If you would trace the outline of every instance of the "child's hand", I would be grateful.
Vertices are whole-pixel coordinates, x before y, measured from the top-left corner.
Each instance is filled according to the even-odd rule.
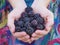
[[[53,13],[46,8],[46,6],[44,6],[44,5],[39,3],[39,0],[38,3],[36,2],[33,3],[32,7],[36,13],[40,13],[40,14],[45,20],[46,25],[44,26],[47,27],[43,30],[36,30],[35,33],[32,34],[32,38],[30,39],[33,40],[31,41],[36,40],[48,34],[51,30],[54,23],[54,18]],[[44,2],[44,1],[43,0],[43,2]],[[42,5],[42,6],[41,7],[41,5]]]
[[[11,32],[14,37],[25,42],[29,42],[29,37],[30,39],[29,35],[28,35],[24,32],[15,32],[15,29],[14,20],[18,20],[19,17],[20,19],[21,14],[24,10],[26,7],[27,6],[23,4],[22,6],[14,8],[8,15],[8,26]],[[24,6],[23,7],[23,5],[24,5]]]

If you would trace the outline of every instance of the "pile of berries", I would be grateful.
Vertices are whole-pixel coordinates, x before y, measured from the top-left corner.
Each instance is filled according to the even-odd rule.
[[[34,14],[36,13],[34,13],[32,8],[31,7],[28,7],[24,9],[26,10],[21,14],[21,16],[17,21],[16,19],[14,23],[16,27],[15,30],[15,32],[19,32],[24,31],[29,35],[31,36],[33,32],[34,33],[37,29],[41,30],[44,30],[45,28],[45,23],[44,18],[41,17],[39,13]]]

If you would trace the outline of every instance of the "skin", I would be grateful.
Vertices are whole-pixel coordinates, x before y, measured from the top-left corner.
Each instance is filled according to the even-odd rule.
[[[47,28],[42,31],[40,30],[35,30],[37,31],[33,33],[31,39],[30,39],[29,35],[24,32],[15,32],[15,29],[14,20],[18,20],[18,19],[21,15],[21,14],[24,10],[26,8],[26,4],[25,4],[24,0],[12,0],[14,1],[10,0],[9,1],[11,5],[12,5],[13,9],[8,15],[8,20],[7,24],[11,32],[14,37],[25,42],[31,43],[31,42],[40,38],[46,35],[50,32],[52,27],[54,23],[54,17],[52,12],[47,9],[48,3],[49,5],[50,0],[45,0],[47,1],[43,0],[38,0],[40,1],[36,0],[35,0],[31,7],[33,8],[34,12],[36,12],[37,14],[37,12],[41,14],[41,16],[45,19],[46,25],[45,24],[46,27]],[[21,7],[21,5],[22,5],[22,6]]]
[[[54,23],[54,16],[53,16],[53,13],[50,10],[47,9],[48,4],[49,4],[50,0],[47,0],[48,2],[45,2],[44,5],[43,2],[44,0],[39,0],[39,1],[35,0],[35,2],[33,4],[32,7],[36,13],[40,13],[40,14],[45,19],[45,23],[47,24],[45,26],[46,28],[44,30],[36,30],[35,33],[32,34],[32,38],[31,39],[33,41],[36,40],[48,34],[51,30]],[[40,3],[42,3],[40,4]],[[37,3],[36,3],[37,2]],[[41,5],[42,4],[42,5]],[[40,7],[40,8],[39,8]]]
[[[13,9],[8,15],[8,20],[7,24],[11,32],[14,37],[25,42],[28,42],[29,38],[29,34],[28,36],[25,32],[15,32],[15,29],[14,20],[17,20],[21,15],[21,14],[24,10],[26,8],[26,4],[25,4],[24,0],[12,0],[14,1],[10,0],[9,1],[11,4],[13,8]],[[22,2],[23,3],[18,3],[18,2]],[[18,5],[19,5],[19,6],[18,7]],[[21,6],[22,5],[24,6]]]

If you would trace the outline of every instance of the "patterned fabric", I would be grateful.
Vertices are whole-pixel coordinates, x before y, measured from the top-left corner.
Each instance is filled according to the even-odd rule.
[[[0,10],[4,9],[6,7],[6,3],[5,2],[7,1],[3,0],[0,0]]]
[[[55,22],[54,22],[54,27],[52,28],[52,31],[50,33],[45,36],[43,38],[38,39],[37,41],[35,41],[30,44],[21,41],[16,39],[11,35],[11,32],[9,31],[9,28],[6,26],[0,29],[0,45],[60,45],[60,0],[53,0],[50,3],[48,7],[49,10],[51,10],[54,13],[54,20]],[[10,12],[12,9],[11,5],[6,0],[0,0],[1,3],[0,3],[0,13],[4,12],[5,10],[8,10]],[[26,3],[27,4],[27,6],[31,6],[33,2],[33,0],[25,0]],[[1,17],[1,14],[0,17]],[[4,10],[4,11],[3,10]]]
[[[34,0],[25,0],[27,6],[31,6]]]

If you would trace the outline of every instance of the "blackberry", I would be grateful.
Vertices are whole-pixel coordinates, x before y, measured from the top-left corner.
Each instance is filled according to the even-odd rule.
[[[26,17],[22,19],[24,20],[22,21],[26,22],[30,22],[30,18]]]
[[[44,28],[46,27],[42,24],[38,24],[37,27],[37,29],[42,30],[46,29]]]
[[[20,28],[21,31],[26,31],[26,27],[22,27],[24,28]]]
[[[18,26],[18,21],[16,19],[14,22],[15,26]]]
[[[20,27],[15,27],[15,32],[20,32]]]
[[[26,30],[26,32],[29,36],[30,34],[30,38],[31,36],[35,31],[32,27],[28,27]]]
[[[37,20],[32,20],[31,23],[31,25],[36,26],[37,26],[38,22],[37,24]]]
[[[25,28],[26,26],[26,28],[30,26],[31,24],[28,22],[27,21],[24,25]]]
[[[24,11],[21,15],[22,18],[27,17],[27,13],[25,12]]]
[[[34,18],[36,19],[36,18],[40,17],[40,14],[38,13],[36,14],[34,14]]]
[[[44,24],[44,19],[42,17],[38,17],[37,19],[36,17],[37,22],[43,24]]]
[[[33,17],[34,16],[34,12],[32,11],[31,10],[28,14],[29,17]]]
[[[18,21],[18,25],[21,27],[25,26],[24,25],[24,22],[22,21]]]
[[[33,10],[31,7],[27,7],[26,9],[25,7],[25,12],[29,13],[30,11],[34,11]]]
[[[21,17],[17,20],[19,21],[23,21],[23,18]]]
[[[30,22],[33,20],[35,19],[32,17],[30,17]]]

